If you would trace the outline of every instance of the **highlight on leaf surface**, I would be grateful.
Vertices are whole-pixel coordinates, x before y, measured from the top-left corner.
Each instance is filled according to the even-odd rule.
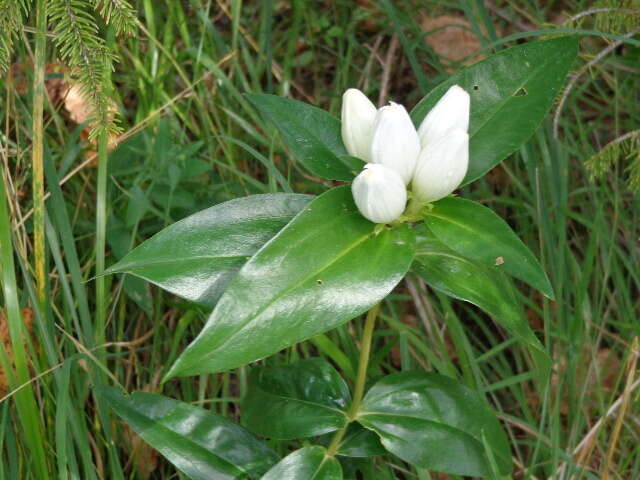
[[[354,204],[349,186],[341,186],[330,190],[315,199],[241,268],[220,299],[200,334],[181,355],[171,368],[166,378],[225,370],[249,363],[335,327],[361,314],[388,295],[404,276],[413,259],[415,244],[414,233],[405,225],[376,233],[376,225],[363,218]]]
[[[310,195],[277,193],[254,195],[227,201],[196,213],[167,227],[137,247],[104,273],[108,274],[128,273],[147,280],[176,295],[209,307],[213,306],[236,273],[254,253],[275,235],[313,199]]]
[[[130,395],[124,395],[119,389],[110,387],[100,387],[95,390],[127,424],[177,468],[192,480],[208,480],[220,478],[230,479],[245,476],[256,479],[277,462],[278,456],[263,443],[242,427],[228,419],[209,411],[159,395],[142,392],[135,392]]]
[[[287,365],[260,367],[252,369],[249,380],[249,386],[241,407],[243,424],[254,432],[267,438],[282,439],[298,439],[320,435],[337,430],[345,426],[347,422],[346,411],[351,401],[351,397],[348,386],[332,365],[318,358],[310,358]]]
[[[434,373],[422,372],[402,372],[385,376],[371,387],[366,394],[357,419],[359,423],[376,432],[385,448],[400,458],[419,467],[457,475],[488,477],[493,475],[491,464],[493,459],[497,464],[500,474],[507,475],[513,470],[508,440],[495,415],[479,394],[449,377]]]
[[[426,95],[410,113],[415,124],[419,125],[433,106],[452,85],[459,85],[471,95],[469,135],[469,169],[463,182],[463,186],[480,177],[512,153],[530,138],[550,109],[555,98],[565,82],[568,73],[577,55],[579,36],[566,36],[530,42],[503,50],[453,75]],[[526,95],[518,94],[524,89]]]

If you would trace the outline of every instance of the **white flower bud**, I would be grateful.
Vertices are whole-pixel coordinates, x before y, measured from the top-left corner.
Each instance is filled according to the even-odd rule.
[[[375,223],[388,223],[396,219],[404,212],[407,198],[406,187],[401,177],[394,171],[382,165],[376,164],[366,164],[364,169],[354,180],[352,186],[352,192],[357,207],[364,217]]]
[[[420,202],[427,203],[436,201],[450,194],[461,184],[467,172],[469,155],[469,135],[461,129],[455,129],[441,136],[439,141],[425,145],[419,156],[418,163],[412,184],[412,190],[415,196]]]
[[[342,120],[342,139],[349,155],[360,158],[366,162],[370,162],[370,145],[374,122],[377,110],[373,103],[360,91],[352,88],[347,90],[343,95],[341,116]]]
[[[446,92],[429,112],[419,126],[418,133],[422,147],[437,142],[449,131],[455,129],[459,129],[464,132],[468,132],[470,105],[470,96],[464,89],[457,85],[454,85]]]
[[[371,162],[384,165],[399,174],[406,185],[410,182],[415,170],[417,159],[420,152],[420,141],[416,130],[404,106],[391,102],[391,104],[379,109],[375,118],[371,143]]]

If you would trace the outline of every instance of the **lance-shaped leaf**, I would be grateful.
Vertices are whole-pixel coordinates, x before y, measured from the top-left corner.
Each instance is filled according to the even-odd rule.
[[[459,85],[471,95],[469,168],[463,184],[468,183],[480,177],[526,142],[537,128],[551,107],[564,82],[578,52],[578,38],[574,36],[527,43],[510,48],[489,57],[457,73],[435,88],[414,108],[411,114],[414,123],[418,126],[429,111],[452,85]]]
[[[121,273],[130,273],[151,282],[172,293],[207,306],[213,306],[230,280],[247,260],[251,256],[289,222],[313,197],[308,195],[276,193],[250,196],[225,202],[201,211],[172,224],[144,242],[107,270],[106,274]]]
[[[287,479],[312,480],[343,480],[342,470],[339,462],[333,457],[327,456],[325,448],[318,446],[311,446],[297,450],[286,457],[282,460],[261,478],[261,480],[283,480]]]
[[[287,365],[256,368],[251,372],[249,387],[242,404],[242,421],[250,430],[265,437],[279,439],[294,439],[311,437],[334,431],[346,425],[347,421],[345,412],[349,405],[350,397],[348,386],[332,365],[320,359],[312,358]]]
[[[451,297],[469,302],[481,308],[491,316],[510,333],[534,349],[538,360],[546,364],[546,354],[543,346],[530,328],[516,299],[513,287],[507,277],[495,267],[490,267],[469,259],[449,248],[431,234],[425,226],[416,227],[417,241],[415,260],[412,270],[422,277],[431,287]]]
[[[277,129],[294,156],[299,161],[313,174],[328,179],[350,181],[357,175],[362,168],[363,164],[361,160],[348,156],[341,137],[341,122],[326,111],[303,102],[273,95],[265,94],[248,94],[247,98],[259,110],[263,117],[271,122]]]
[[[434,373],[420,372],[403,372],[386,376],[375,384],[366,394],[358,418],[360,423],[378,433],[385,448],[402,459],[417,466],[450,474],[485,477],[492,474],[491,459],[495,461],[502,475],[510,474],[512,467],[508,440],[495,415],[479,394],[451,378]]]
[[[433,204],[433,208],[425,215],[425,222],[436,237],[446,245],[468,258],[499,269],[525,282],[544,293],[548,298],[553,298],[553,291],[547,276],[538,260],[528,248],[517,236],[506,222],[490,209],[473,201],[456,197],[447,197]]]
[[[330,190],[314,200],[291,222],[244,265],[219,301],[201,333],[176,361],[166,377],[220,371],[246,364],[333,328],[357,316],[385,297],[404,276],[413,258],[415,240],[413,232],[406,226],[375,232],[376,225],[363,218],[355,206],[348,185]]]
[[[245,429],[230,420],[208,411],[163,396],[140,392],[125,396],[116,388],[103,387],[96,390],[123,420],[148,443],[157,450],[178,469],[192,480],[227,480],[244,478],[248,475],[252,478],[258,478],[279,460],[277,455]]]

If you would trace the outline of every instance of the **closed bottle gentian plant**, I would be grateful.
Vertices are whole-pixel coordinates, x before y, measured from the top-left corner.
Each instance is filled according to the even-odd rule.
[[[112,387],[97,390],[127,423],[190,479],[244,478],[320,480],[354,478],[359,467],[378,458],[413,468],[471,477],[502,478],[512,473],[511,444],[485,396],[451,372],[423,369],[382,375],[368,370],[375,326],[386,298],[407,274],[420,277],[435,291],[478,306],[527,349],[541,382],[550,366],[546,349],[529,326],[513,292],[512,277],[553,299],[553,289],[539,261],[499,215],[455,191],[485,174],[530,138],[550,108],[577,53],[577,38],[559,37],[506,49],[456,74],[428,93],[411,111],[394,102],[377,109],[363,93],[353,88],[343,94],[340,120],[313,105],[264,93],[246,95],[268,124],[274,126],[292,158],[302,169],[335,185],[316,197],[293,193],[254,195],[225,202],[183,219],[145,241],[107,271],[134,274],[211,311],[199,335],[167,365],[163,380],[222,372],[240,367],[248,388],[239,406],[241,425],[206,410],[167,397],[139,392],[128,395]],[[352,331],[360,331],[358,361],[353,363],[325,333],[350,321],[358,322]],[[287,364],[273,354],[309,339],[331,360],[311,357]]]
[[[353,181],[352,188],[355,202],[364,217],[376,223],[388,223],[398,219],[404,213],[407,196],[405,185],[411,188],[410,196],[412,200],[406,219],[419,220],[416,216],[423,207],[452,193],[460,184],[467,173],[469,154],[469,138],[468,134],[470,97],[459,85],[453,85],[426,116],[417,131],[403,105],[392,103],[377,110],[359,90],[351,89],[343,95],[342,120],[342,136],[348,153],[369,163]]]

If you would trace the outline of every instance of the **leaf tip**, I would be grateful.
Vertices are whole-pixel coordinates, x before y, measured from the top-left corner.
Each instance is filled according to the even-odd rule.
[[[213,373],[208,370],[205,370],[194,365],[192,361],[188,357],[190,347],[187,348],[174,362],[170,367],[167,373],[162,378],[161,383],[163,384],[172,379],[178,377],[197,375],[201,373]],[[186,361],[184,359],[187,355]]]
[[[176,363],[174,363],[167,373],[163,376],[160,382],[162,384],[164,384],[170,380],[180,375],[176,372]]]
[[[552,301],[555,301],[556,299],[554,290],[548,277],[543,270],[544,279],[544,283],[539,289],[543,295]]]
[[[123,261],[121,260],[107,268],[101,273],[94,276],[96,277],[93,278],[98,278],[103,276],[116,274],[119,273],[127,273],[125,272],[126,268],[126,263],[124,267],[123,266]]]

